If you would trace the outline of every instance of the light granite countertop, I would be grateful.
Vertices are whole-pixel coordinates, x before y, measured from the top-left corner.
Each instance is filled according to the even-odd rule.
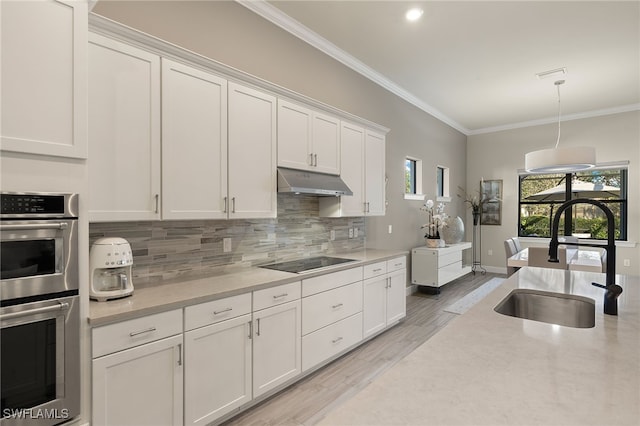
[[[351,262],[298,274],[255,267],[247,268],[220,267],[216,272],[203,277],[169,281],[135,289],[133,295],[124,298],[102,302],[90,301],[89,325],[94,327],[178,308],[296,281],[306,278],[339,271],[401,256],[409,255],[407,251],[380,250],[361,250],[354,252],[333,254],[329,256],[353,259],[356,262]]]
[[[561,425],[638,425],[640,421],[640,277],[617,276],[616,282],[625,289],[619,299],[619,316],[612,316],[603,314],[603,290],[590,285],[592,281],[604,283],[605,274],[538,268],[523,268],[464,314],[453,320],[441,331],[358,393],[330,412],[319,423],[323,425]],[[586,296],[596,301],[596,324],[594,328],[579,329],[505,316],[495,312],[493,308],[515,288],[527,288]]]

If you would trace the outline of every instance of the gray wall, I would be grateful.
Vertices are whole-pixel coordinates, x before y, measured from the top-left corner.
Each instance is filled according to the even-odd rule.
[[[480,179],[503,179],[503,197],[502,226],[482,226],[482,263],[492,268],[506,268],[503,241],[507,238],[517,235],[518,169],[524,169],[524,157],[527,152],[552,147],[555,143],[557,135],[557,123],[471,136],[468,139],[468,157],[473,160],[468,162],[467,175],[467,187],[478,188]],[[640,180],[639,176],[640,158],[640,112],[635,111],[563,122],[560,146],[592,146],[596,148],[596,158],[599,163],[622,161],[629,161],[629,174],[628,212],[629,222],[628,236],[629,242],[618,244],[616,249],[617,259],[616,272],[621,274],[636,275],[640,274],[640,248],[636,245],[640,239]],[[532,240],[523,245],[542,245]],[[630,267],[623,266],[625,258],[630,260]],[[494,253],[491,257],[488,253],[489,249]]]
[[[430,199],[435,197],[436,164],[451,168],[451,192],[466,183],[466,136],[415,107],[240,5],[227,1],[125,1],[101,1],[94,8],[94,12],[286,88],[387,127],[391,129],[387,136],[386,163],[388,205],[386,217],[366,218],[366,246],[371,248],[407,249],[424,243],[419,226],[425,221],[419,210],[421,201],[404,201],[404,158],[408,155],[422,159],[424,163],[423,190]],[[448,214],[464,216],[464,205],[455,199],[447,209]],[[392,225],[393,233],[388,235],[388,225]]]

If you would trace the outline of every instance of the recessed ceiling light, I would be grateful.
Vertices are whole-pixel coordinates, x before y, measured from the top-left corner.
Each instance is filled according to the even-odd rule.
[[[407,11],[405,16],[407,20],[413,22],[413,21],[417,21],[423,14],[424,13],[422,9],[418,8],[412,8]]]

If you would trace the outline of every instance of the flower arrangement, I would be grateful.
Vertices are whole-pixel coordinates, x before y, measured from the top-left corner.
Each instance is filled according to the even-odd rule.
[[[459,190],[458,197],[464,198],[465,203],[469,204],[474,214],[479,214],[483,203],[488,200],[486,194],[479,192],[481,191],[476,191],[477,195],[471,196],[467,194],[465,190],[460,187],[458,187]]]
[[[421,226],[421,229],[426,229],[425,234],[425,238],[432,239],[440,239],[440,228],[446,218],[446,214],[444,212],[444,203],[440,203],[436,206],[433,200],[427,200],[420,209],[426,211],[428,222]]]

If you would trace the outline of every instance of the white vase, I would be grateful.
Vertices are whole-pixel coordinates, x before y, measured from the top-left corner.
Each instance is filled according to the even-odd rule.
[[[441,235],[446,243],[450,245],[458,243],[462,241],[464,237],[464,223],[458,215],[457,217],[449,217],[445,219],[444,224],[441,231]]]
[[[440,248],[445,247],[445,242],[443,239],[429,238],[425,238],[426,246],[430,248]]]

